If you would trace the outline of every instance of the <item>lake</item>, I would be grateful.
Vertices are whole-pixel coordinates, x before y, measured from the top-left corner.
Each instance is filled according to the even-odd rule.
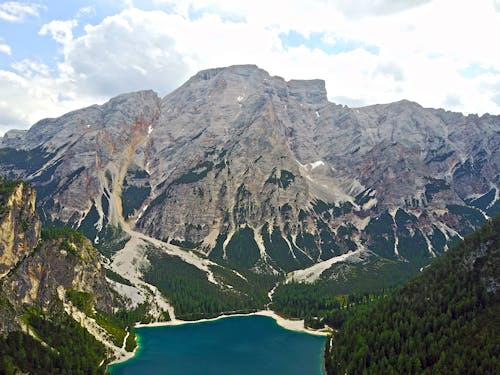
[[[322,374],[323,356],[325,337],[311,335],[287,330],[281,327],[270,317],[251,315],[225,318],[213,321],[173,326],[136,328],[140,346],[133,359],[109,367],[112,375],[163,374],[201,374],[205,375],[216,374],[268,374],[309,375]]]

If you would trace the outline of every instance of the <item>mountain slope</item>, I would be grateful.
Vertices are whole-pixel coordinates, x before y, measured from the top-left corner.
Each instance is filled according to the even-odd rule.
[[[120,279],[116,282],[106,278],[111,275],[102,264],[100,254],[82,234],[66,227],[41,228],[41,223],[35,211],[35,189],[23,181],[6,181],[0,178],[0,268],[3,272],[0,276],[0,372],[9,374],[26,373],[79,374],[104,374],[108,361],[125,355],[135,347],[135,335],[130,327],[136,322],[149,317],[148,304],[130,306],[130,300],[114,291],[125,281]]]
[[[36,186],[39,198],[38,207],[45,221],[61,221],[84,231],[107,256],[111,257],[131,238],[129,229],[182,248],[194,249],[214,261],[234,269],[269,275],[303,269],[355,250],[401,262],[408,261],[418,269],[499,210],[500,117],[486,115],[478,117],[425,108],[409,101],[353,109],[328,102],[323,80],[285,81],[250,64],[201,71],[176,90],[163,98],[150,91],[121,95],[100,106],[94,106],[69,113],[57,119],[43,119],[26,132],[7,133],[0,145],[0,174],[27,179]]]
[[[494,374],[500,372],[500,342],[498,334],[500,330],[500,216],[497,216],[435,262],[419,276],[394,293],[371,307],[357,311],[334,335],[327,356],[327,368],[329,374],[360,373],[378,374],[401,373],[447,374],[454,373]]]

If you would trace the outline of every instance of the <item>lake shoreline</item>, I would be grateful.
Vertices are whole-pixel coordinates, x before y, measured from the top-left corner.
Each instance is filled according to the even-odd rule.
[[[223,319],[234,317],[259,316],[264,316],[272,318],[281,327],[288,330],[319,336],[328,336],[331,332],[324,330],[318,330],[308,329],[304,327],[304,320],[294,319],[287,319],[282,317],[272,310],[260,310],[255,312],[249,313],[225,314],[212,318],[202,319],[190,321],[181,320],[177,319],[164,322],[157,322],[144,324],[142,323],[137,323],[133,328],[150,328],[170,326],[177,326],[189,324],[195,324],[207,322],[211,322]],[[107,365],[109,366],[127,361],[135,356],[139,348],[139,342],[132,352],[128,352],[123,356],[114,360]]]

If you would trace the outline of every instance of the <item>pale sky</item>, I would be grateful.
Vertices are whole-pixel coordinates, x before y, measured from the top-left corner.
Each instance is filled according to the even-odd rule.
[[[200,70],[237,64],[255,64],[271,73],[288,79],[324,79],[330,101],[351,106],[360,106],[408,99],[424,106],[468,113],[500,114],[500,0],[231,0],[114,0],[88,1],[87,0],[0,1],[0,135],[11,128],[24,129],[43,118],[59,116],[69,111],[96,103],[103,103],[117,94],[151,88],[163,97]]]

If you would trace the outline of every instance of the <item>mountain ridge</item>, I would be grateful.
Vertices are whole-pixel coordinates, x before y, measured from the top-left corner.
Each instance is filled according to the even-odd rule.
[[[499,210],[499,116],[466,116],[438,109],[427,109],[408,101],[354,108],[329,103],[323,80],[286,81],[252,65],[202,70],[177,89],[160,99],[152,90],[121,95],[100,106],[93,106],[53,119],[41,120],[27,132],[4,135],[0,148],[0,174],[31,180],[39,192],[38,208],[46,220],[64,222],[81,229],[98,245],[110,241],[126,220],[131,228],[158,239],[196,249],[217,262],[235,263],[242,255],[226,249],[248,226],[249,254],[260,254],[257,260],[246,266],[255,272],[287,272],[305,268],[355,250],[370,251],[378,256],[423,263],[446,250],[453,242]],[[21,156],[34,162],[20,162]]]

